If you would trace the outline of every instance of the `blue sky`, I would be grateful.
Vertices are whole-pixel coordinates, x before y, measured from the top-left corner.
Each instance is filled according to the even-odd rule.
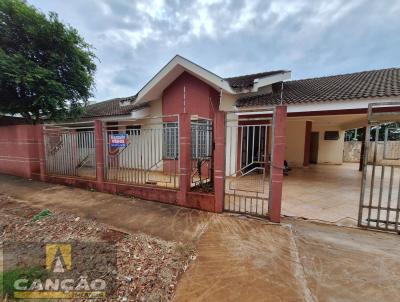
[[[392,0],[284,0],[224,1],[214,0],[176,1],[84,0],[55,1],[51,0],[28,0],[28,2],[44,12],[53,11],[59,14],[60,19],[76,28],[88,43],[92,44],[99,60],[94,93],[96,101],[133,95],[164,65],[175,55],[179,54],[224,77],[278,69],[292,70],[292,78],[297,79],[391,67],[400,67],[400,1]]]

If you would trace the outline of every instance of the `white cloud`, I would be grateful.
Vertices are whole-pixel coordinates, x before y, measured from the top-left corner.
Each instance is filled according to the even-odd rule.
[[[27,0],[44,11],[56,11],[62,20],[75,27],[86,40],[95,47],[95,51],[101,62],[98,63],[96,99],[103,100],[109,98],[132,95],[177,53],[186,56],[190,59],[223,76],[227,76],[274,69],[291,69],[295,78],[315,76],[400,65],[400,57],[397,53],[400,45],[400,35],[396,32],[400,25],[400,3],[392,1],[390,6],[387,1],[349,0],[255,0],[251,1],[231,0],[166,0],[144,1],[122,0],[73,0],[65,1],[43,0]]]

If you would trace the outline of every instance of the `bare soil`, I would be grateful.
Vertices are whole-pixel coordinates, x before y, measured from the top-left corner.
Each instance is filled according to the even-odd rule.
[[[35,222],[31,221],[32,217],[40,211],[40,209],[31,207],[3,194],[0,197],[0,243],[9,240],[32,242],[78,241],[91,242],[110,242],[115,243],[117,250],[117,270],[116,274],[117,284],[115,292],[105,301],[171,301],[174,296],[176,285],[180,276],[187,268],[191,259],[195,259],[193,245],[172,242],[159,239],[141,233],[133,234],[128,234],[117,230],[111,229],[106,225],[91,219],[82,218],[72,214],[52,210],[52,215]]]

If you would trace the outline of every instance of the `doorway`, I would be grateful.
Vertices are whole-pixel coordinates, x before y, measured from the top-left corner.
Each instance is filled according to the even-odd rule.
[[[310,155],[309,162],[312,164],[317,164],[318,160],[318,156],[319,140],[319,132],[311,132],[310,147]]]
[[[245,173],[258,167],[264,166],[265,156],[265,142],[266,126],[262,125],[252,125],[250,126],[242,126],[241,130],[243,131],[242,140],[242,147],[241,166],[241,170]]]

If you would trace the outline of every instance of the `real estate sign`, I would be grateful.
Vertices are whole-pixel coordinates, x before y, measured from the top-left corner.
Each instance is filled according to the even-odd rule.
[[[126,134],[111,134],[110,137],[110,143],[111,147],[113,147],[122,148],[127,147],[128,143],[128,135]]]

